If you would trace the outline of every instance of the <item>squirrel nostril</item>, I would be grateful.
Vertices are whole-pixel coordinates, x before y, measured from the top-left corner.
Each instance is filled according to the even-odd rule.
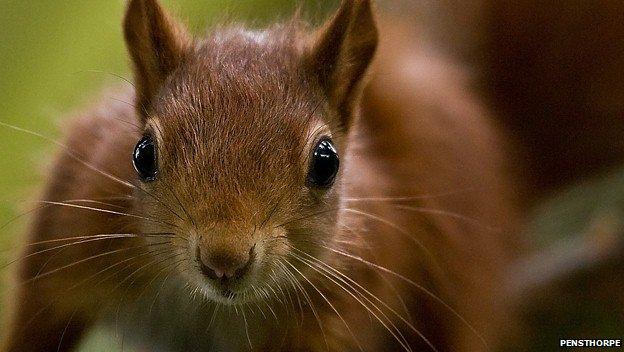
[[[203,253],[201,249],[197,246],[196,254],[200,269],[204,275],[214,280],[223,281],[230,279],[240,278],[248,271],[255,256],[254,247],[251,248],[247,257],[245,258],[238,258],[234,256],[225,254],[213,254],[208,256]]]
[[[251,265],[255,258],[255,245],[249,250],[247,259],[242,266],[241,266],[234,271],[234,277],[238,278],[243,276],[249,269]]]
[[[198,246],[196,249],[196,255],[197,263],[199,264],[199,268],[204,275],[214,280],[218,280],[222,278],[224,273],[221,271],[217,271],[215,270],[211,267],[210,266],[205,258],[202,254],[201,250]]]
[[[217,278],[221,278],[225,275],[224,271],[223,271],[219,269],[214,269],[214,268],[212,269]]]

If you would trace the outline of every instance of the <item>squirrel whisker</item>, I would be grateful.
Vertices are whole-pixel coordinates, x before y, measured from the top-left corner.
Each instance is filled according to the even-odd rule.
[[[356,281],[344,273],[310,254],[298,248],[291,246],[293,250],[304,255],[310,259],[301,258],[299,255],[292,253],[301,259],[312,264],[317,263],[316,266],[321,270],[329,275],[331,275],[338,280],[352,288],[354,292],[359,292],[363,296],[362,292],[380,303],[380,304],[391,312],[413,331],[422,338],[425,343],[435,351],[437,351],[430,340],[425,337],[417,328],[404,317],[377,296],[372,293]]]
[[[415,236],[404,228],[384,218],[379,215],[352,208],[343,208],[343,210],[353,214],[363,216],[386,225],[398,231],[414,242],[434,263],[436,261],[435,257],[429,249]],[[437,262],[436,265],[440,265]]]
[[[98,208],[67,203],[51,201],[36,201],[44,204],[62,206],[79,209],[90,211],[100,212],[115,215],[130,217],[140,219],[157,223],[170,226],[175,228],[179,228],[179,226],[172,223],[166,221],[162,221],[148,217],[127,213]]]
[[[348,324],[340,313],[330,301],[314,283],[309,279],[298,269],[293,265],[287,261],[285,262],[291,266],[303,279],[311,285],[314,289],[323,299],[339,318],[346,328],[360,350],[363,351],[363,348]],[[291,253],[291,255],[297,259],[296,256]]]
[[[305,299],[309,306],[315,318],[320,330],[323,337],[324,342],[327,348],[329,348],[324,327],[317,311],[313,304],[313,300],[310,297],[306,289],[301,284],[294,274],[284,263],[291,265],[288,260],[281,260],[278,262],[282,265],[284,269],[284,273],[291,278],[292,284],[296,286],[299,290]],[[302,320],[303,318],[303,311],[302,313]]]
[[[125,300],[130,289],[135,283],[139,276],[135,276],[141,271],[153,265],[159,265],[176,258],[185,253],[177,253],[161,259],[157,256],[155,258],[136,269],[115,285],[111,291],[113,292],[120,288],[127,280],[132,279],[125,289],[122,293],[116,310],[115,317],[115,325],[116,327],[120,310]],[[173,251],[170,249],[167,251],[166,249],[165,253]],[[140,298],[141,294],[135,299],[137,300]]]
[[[148,311],[150,316],[156,303],[167,281],[171,274],[175,272],[180,265],[186,261],[184,260],[180,260],[179,262],[175,263],[165,275],[159,287],[156,291],[154,295],[154,297]]]
[[[121,197],[102,197],[104,198],[92,199],[79,199],[63,200],[61,201],[66,203],[79,202],[83,202],[87,203],[90,202],[96,204],[106,205],[115,207],[120,209],[123,207],[113,204],[100,202],[100,200],[130,199],[133,198]],[[1,226],[0,225],[0,230],[2,230],[17,220],[34,212],[38,210],[44,209],[53,205],[49,204],[44,204],[32,209],[28,210],[17,215],[13,217],[6,222]],[[27,202],[33,202],[28,200]]]
[[[356,295],[357,291],[352,288],[344,286],[328,275],[309,263],[299,256],[291,252],[290,255],[295,259],[310,268],[336,285],[348,294],[371,314],[396,340],[406,351],[410,352],[412,351],[405,339],[405,338],[397,327],[380,308],[373,303],[369,301],[368,302],[373,308],[370,307],[359,298]],[[375,311],[379,312],[382,316],[380,317]],[[294,268],[293,264],[286,262]],[[387,323],[391,324],[389,327]]]
[[[138,190],[148,195],[166,208],[182,221],[183,219],[176,213],[164,202],[143,188],[128,181],[125,181],[107,172],[102,170],[87,162],[82,158],[68,146],[56,140],[39,133],[20,127],[16,126],[0,121],[0,126],[6,127],[13,130],[34,136],[50,142],[59,147],[71,158],[75,160],[84,166],[118,183],[130,188]]]
[[[111,239],[147,237],[164,237],[173,238],[176,236],[162,236],[158,235],[150,236],[140,236],[132,234],[120,234],[116,235],[105,235],[83,236],[75,237],[78,239],[83,238],[83,240],[76,241],[37,251],[37,252],[27,254],[19,258],[13,260],[3,265],[0,269],[4,269],[10,265],[34,256],[56,250],[80,244],[88,243]],[[32,246],[44,244],[49,243],[54,243],[69,240],[74,238],[66,238],[64,239],[58,239],[54,240],[42,241],[35,243],[30,244],[27,246]]]
[[[71,263],[39,275],[36,279],[41,279],[45,277],[49,276],[55,273],[95,259],[110,255],[137,249],[145,248],[158,245],[172,244],[169,242],[164,242],[152,243],[145,245],[127,247],[96,254],[80,260]],[[35,281],[35,278],[31,278],[20,283],[19,285],[25,285]]]
[[[366,260],[353,254],[323,245],[321,247],[340,255],[357,261],[379,271],[387,273],[416,288],[435,300],[455,316],[478,337],[484,345],[488,345],[486,342],[474,327],[460,314],[451,306],[430,290],[410,279],[398,273],[380,265]]]
[[[24,245],[30,247],[45,244],[63,242],[73,240],[89,239],[93,238],[110,239],[118,239],[146,237],[165,238],[179,238],[183,240],[189,240],[184,237],[178,236],[171,232],[154,232],[150,233],[136,233],[106,234],[99,234],[80,236],[76,236],[33,242]]]
[[[65,297],[66,294],[72,290],[77,288],[85,284],[102,273],[122,264],[131,261],[138,259],[141,257],[151,254],[156,251],[148,251],[119,261],[106,267],[103,269],[88,277],[73,285],[65,290],[54,299],[48,302],[45,306],[40,309],[24,324],[19,329],[25,329],[41,314],[59,300]],[[120,272],[128,268],[128,266],[126,266],[112,273],[112,274],[99,281],[95,286],[101,284],[105,281],[116,275]]]
[[[408,196],[373,196],[351,197],[343,198],[344,201],[351,202],[407,202],[420,200],[454,196],[457,195],[473,192],[483,191],[485,189],[491,189],[491,187],[470,187],[462,189],[453,191],[449,191],[438,193],[418,195]]]

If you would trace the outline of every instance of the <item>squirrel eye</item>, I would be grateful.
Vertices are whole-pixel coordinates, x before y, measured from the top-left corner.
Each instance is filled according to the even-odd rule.
[[[336,150],[330,138],[324,136],[317,144],[312,154],[310,164],[307,181],[309,186],[317,188],[328,188],[333,184],[339,169],[339,158]]]
[[[155,180],[158,172],[157,168],[156,147],[152,137],[146,134],[137,144],[133,153],[133,164],[135,169],[143,181],[148,182]]]

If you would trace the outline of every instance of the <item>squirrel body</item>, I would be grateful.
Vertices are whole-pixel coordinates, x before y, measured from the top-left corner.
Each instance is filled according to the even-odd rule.
[[[124,93],[123,101],[107,101],[73,120],[42,197],[47,202],[36,214],[20,266],[12,320],[2,351],[71,351],[93,325],[106,321],[139,344],[171,350],[266,351],[393,351],[398,350],[491,351],[513,319],[500,284],[520,245],[515,235],[518,213],[503,140],[487,112],[467,88],[461,70],[415,42],[404,46],[406,30],[381,18],[374,19],[369,0],[344,1],[336,15],[317,31],[309,31],[297,21],[254,33],[238,27],[218,29],[204,39],[194,39],[154,1],[132,0],[124,23],[126,39],[134,63],[136,91]],[[340,158],[340,169],[332,186],[313,187],[307,170],[324,138],[331,139]],[[156,145],[158,172],[142,180],[131,163],[140,139]]]

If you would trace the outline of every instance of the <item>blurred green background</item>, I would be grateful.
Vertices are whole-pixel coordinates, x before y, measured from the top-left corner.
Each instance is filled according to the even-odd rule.
[[[128,60],[122,39],[121,24],[125,1],[119,0],[90,0],[38,1],[0,0],[0,121],[32,130],[54,138],[59,136],[59,120],[88,103],[104,87],[126,84],[114,75],[130,78]],[[591,219],[604,212],[620,214],[624,203],[624,172],[615,172],[610,175],[561,193],[535,213],[535,223],[529,234],[544,246],[571,239],[573,234],[582,235]],[[624,317],[621,310],[614,314],[613,302],[572,294],[559,297],[558,310],[548,305],[527,317],[537,330],[531,333],[530,351],[556,351],[558,339],[589,332],[589,337],[624,337]],[[0,226],[33,206],[28,200],[35,198],[46,165],[51,159],[54,148],[49,142],[0,126]],[[194,32],[199,33],[217,20],[240,19],[257,26],[288,16],[299,3],[288,0],[162,0],[163,4],[186,21]],[[27,223],[27,216],[0,229],[0,263],[16,255],[15,249]],[[118,341],[103,332],[96,332],[85,343],[81,351],[119,351]],[[336,0],[316,1],[306,2],[307,12],[318,20]],[[580,282],[571,285],[579,290],[592,289],[592,283]],[[0,288],[1,296],[8,285],[3,284]],[[10,270],[2,270],[4,281]]]

